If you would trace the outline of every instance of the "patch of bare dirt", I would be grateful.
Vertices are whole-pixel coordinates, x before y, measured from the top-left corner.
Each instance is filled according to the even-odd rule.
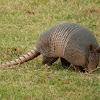
[[[85,12],[88,13],[92,13],[97,12],[95,13],[100,13],[100,9],[96,10],[97,9],[86,9]]]

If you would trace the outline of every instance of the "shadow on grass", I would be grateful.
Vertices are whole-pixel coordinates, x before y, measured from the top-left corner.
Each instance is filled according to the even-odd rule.
[[[76,68],[72,65],[70,67],[64,66],[60,63],[54,63],[53,65],[49,66],[44,66],[49,68],[47,69],[50,70],[56,70],[57,71],[62,70],[66,70],[70,72],[85,73],[88,73],[86,72],[80,72],[74,69]],[[96,74],[100,75],[100,67],[99,67],[90,74]]]

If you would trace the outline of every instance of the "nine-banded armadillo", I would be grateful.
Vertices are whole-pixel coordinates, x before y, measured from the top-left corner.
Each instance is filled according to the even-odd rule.
[[[86,28],[78,24],[72,23],[61,23],[63,24],[58,24],[47,29],[47,30],[42,33],[38,40],[34,49],[29,52],[25,55],[16,59],[13,61],[1,64],[4,66],[9,66],[18,64],[26,62],[36,57],[41,54],[43,55],[43,62],[41,63],[49,65],[56,61],[59,58],[57,57],[61,57],[61,63],[69,66],[71,64],[75,65],[76,68],[81,69],[81,66],[85,66],[86,70],[89,72],[90,72],[95,69],[98,65],[100,57],[100,48],[95,37],[94,36],[91,31],[90,31]]]

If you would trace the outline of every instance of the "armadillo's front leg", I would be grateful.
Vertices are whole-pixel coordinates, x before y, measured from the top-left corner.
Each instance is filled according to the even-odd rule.
[[[43,56],[43,61],[42,62],[43,64],[47,64],[49,66],[50,64],[51,66],[53,62],[54,63],[58,58],[59,57],[54,58],[56,57],[47,57]]]
[[[66,60],[63,58],[61,58],[61,62],[63,66],[68,67],[70,66],[70,63]]]
[[[75,70],[79,72],[85,72],[85,69],[80,66],[75,66]]]

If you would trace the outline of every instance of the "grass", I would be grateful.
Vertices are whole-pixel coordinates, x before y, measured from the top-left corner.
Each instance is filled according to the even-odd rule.
[[[69,22],[79,23],[80,24],[86,27],[92,31],[96,38],[100,46],[100,0],[0,0],[0,63],[6,62],[14,59],[19,57],[19,56],[24,54],[34,48],[36,41],[37,40],[41,33],[49,27],[54,25],[58,23]],[[100,74],[95,73],[97,74],[78,73],[74,71],[66,69],[63,68],[59,60],[51,66],[46,66],[42,65],[41,61],[42,57],[40,55],[39,57],[33,60],[28,62],[21,65],[13,66],[12,67],[0,68],[0,100],[99,100],[100,98]]]

